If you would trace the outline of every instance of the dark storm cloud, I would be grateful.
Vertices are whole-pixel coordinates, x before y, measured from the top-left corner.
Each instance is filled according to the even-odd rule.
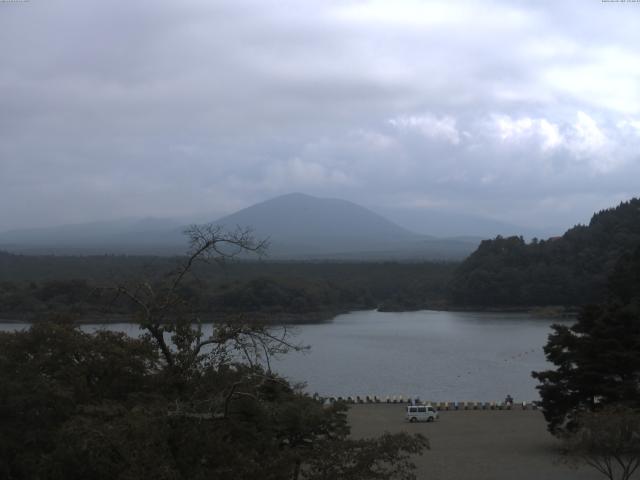
[[[639,38],[634,27],[640,17],[640,6],[586,2],[501,2],[335,1],[285,2],[33,1],[0,4],[0,187],[2,203],[13,208],[0,210],[0,229],[137,215],[213,217],[277,194],[295,191],[346,198],[365,204],[467,211],[532,225],[571,224],[593,211],[638,193],[634,178],[639,178],[640,110]]]

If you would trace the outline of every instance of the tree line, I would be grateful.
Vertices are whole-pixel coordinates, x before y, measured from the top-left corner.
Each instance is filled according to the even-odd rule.
[[[267,318],[287,313],[289,320],[298,321],[328,317],[342,311],[383,307],[400,310],[424,308],[445,303],[447,294],[446,286],[455,267],[452,263],[423,262],[417,263],[320,263],[245,261],[228,261],[223,265],[198,264],[193,267],[194,275],[181,284],[182,293],[197,313],[208,316],[242,313],[259,313]],[[31,257],[6,254],[0,254],[7,268],[0,273],[0,317],[17,319],[36,319],[48,315],[61,313],[81,318],[108,314],[128,315],[135,310],[130,299],[109,297],[100,287],[124,278],[134,282],[143,278],[155,284],[162,284],[167,271],[174,271],[180,263],[180,258],[106,256],[102,257],[43,257],[40,265]]]
[[[589,224],[576,226],[560,237],[543,240],[534,239],[528,243],[521,237],[498,238],[483,241],[475,252],[466,259],[457,269],[450,284],[450,300],[454,305],[485,306],[584,305],[598,299],[604,299],[607,291],[607,279],[619,259],[640,244],[640,199],[635,198],[616,207],[595,213]]]

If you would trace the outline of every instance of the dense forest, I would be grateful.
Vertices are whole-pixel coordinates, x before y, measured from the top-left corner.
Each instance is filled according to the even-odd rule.
[[[616,207],[595,213],[587,226],[579,225],[567,231],[563,236],[544,240],[533,239],[529,244],[521,237],[498,238],[483,241],[475,252],[459,266],[450,285],[451,300],[454,304],[473,306],[581,305],[602,300],[606,293],[607,279],[619,259],[640,244],[640,199],[635,198]]]
[[[342,311],[377,308],[403,310],[440,306],[446,301],[447,285],[456,264],[432,262],[408,263],[362,263],[234,261],[222,265],[202,263],[194,267],[194,276],[182,286],[182,295],[189,300],[190,306],[206,320],[214,320],[217,315],[245,313],[260,314],[267,320],[299,322],[322,320]],[[113,295],[109,288],[124,279],[130,283],[146,281],[157,283],[176,268],[182,258],[111,256],[65,257],[47,256],[35,257],[0,253],[0,319],[32,320],[60,314],[71,315],[79,319],[91,320],[97,317],[129,315],[133,307],[130,300]]]

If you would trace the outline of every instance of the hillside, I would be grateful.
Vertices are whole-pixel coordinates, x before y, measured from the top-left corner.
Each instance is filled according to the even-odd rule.
[[[470,253],[480,240],[470,238],[444,239],[418,234],[401,227],[382,216],[352,202],[340,199],[320,198],[298,193],[294,193],[274,198],[239,211],[215,222],[229,228],[237,226],[250,225],[258,238],[270,238],[269,258],[315,259],[371,260],[388,259],[461,259]]]
[[[616,207],[595,213],[587,226],[579,225],[567,231],[564,236],[526,243],[522,237],[497,238],[481,242],[477,250],[458,267],[450,286],[452,302],[459,305],[477,306],[581,305],[600,301],[606,294],[607,278],[620,258],[640,245],[640,199],[635,198]]]
[[[410,239],[416,239],[418,235],[395,224],[383,217],[355,203],[340,199],[320,198],[298,193],[293,193],[274,198],[248,207],[216,221],[227,226],[244,225],[251,225],[258,235],[287,239],[292,241],[303,240],[319,244],[327,239],[339,239],[344,240],[370,238],[376,238],[382,241],[400,241]]]

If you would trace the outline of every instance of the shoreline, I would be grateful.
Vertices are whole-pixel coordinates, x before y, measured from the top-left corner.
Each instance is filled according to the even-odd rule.
[[[383,313],[400,313],[426,311],[435,311],[497,313],[516,313],[529,314],[540,318],[575,319],[579,311],[579,307],[549,306],[509,307],[477,307],[437,305],[426,306],[414,309],[388,309],[383,306],[370,309],[341,309],[317,311],[300,313],[284,312],[226,312],[215,314],[196,315],[204,325],[233,320],[243,319],[253,322],[271,325],[297,325],[330,323],[336,316],[361,311],[377,311]],[[69,316],[72,321],[80,325],[99,324],[135,323],[135,314],[102,314],[92,313],[81,315],[72,312]],[[64,313],[49,312],[40,314],[36,313],[19,314],[14,317],[0,315],[0,324],[28,324],[39,323],[55,316],[64,316]]]
[[[380,307],[375,310],[386,313],[393,313],[414,312],[426,310],[431,311],[471,312],[502,313],[528,313],[537,316],[547,318],[558,318],[571,319],[576,317],[581,307],[575,306],[549,305],[541,306],[516,306],[512,307],[508,306],[466,306],[440,304],[436,305],[426,305],[419,308],[407,308],[401,309]]]
[[[254,312],[225,313],[202,315],[194,315],[204,324],[211,324],[242,319],[252,323],[260,323],[270,325],[292,325],[319,324],[328,323],[336,316],[358,310],[332,310],[330,311],[323,311],[299,313],[276,313]],[[129,324],[140,323],[135,320],[135,314],[101,314],[91,313],[84,315],[72,314],[68,315],[71,322],[81,325],[131,323]],[[55,317],[63,318],[66,314],[52,313],[45,313],[41,314],[33,313],[14,317],[0,316],[0,324],[20,324],[27,325],[44,322]]]

